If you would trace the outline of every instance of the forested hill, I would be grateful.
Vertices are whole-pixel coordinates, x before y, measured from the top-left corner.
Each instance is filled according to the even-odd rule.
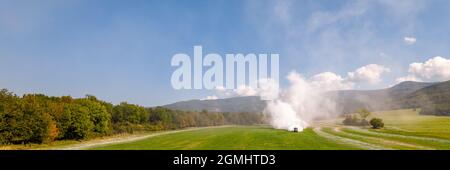
[[[407,106],[418,107],[422,108],[421,114],[440,115],[445,115],[450,116],[450,81],[446,81],[438,84],[433,85],[423,88],[405,96],[403,100],[400,102]]]
[[[364,107],[374,111],[410,108],[421,108],[421,114],[440,115],[445,115],[450,116],[450,81],[443,82],[435,83],[411,82],[403,82],[397,85],[387,89],[367,91],[339,91],[335,96],[339,106],[343,113],[351,112],[359,108]]]
[[[399,109],[406,108],[421,107],[416,105],[410,105],[404,101],[411,94],[419,90],[429,86],[435,85],[440,83],[418,82],[406,81],[398,84],[389,88],[376,90],[347,90],[331,92],[330,91],[329,96],[333,98],[337,101],[339,109],[343,113],[347,113],[352,112],[360,108],[366,108],[373,111],[384,110]]]
[[[389,88],[376,90],[348,90],[328,92],[327,95],[336,100],[339,113],[350,113],[361,108],[365,108],[374,111],[409,108],[424,108],[422,114],[450,115],[450,110],[449,106],[450,100],[450,82],[418,82],[406,81]],[[163,106],[164,107],[172,109],[195,111],[206,110],[220,112],[262,112],[265,106],[265,102],[260,100],[256,95],[251,97],[240,97],[212,100],[194,100],[179,102]]]
[[[243,112],[260,113],[265,107],[265,102],[260,100],[260,97],[256,96],[250,96],[246,97],[238,97],[222,99],[210,100],[194,100],[178,102],[171,104],[162,106],[163,107],[176,110],[199,111],[205,110],[213,112]]]

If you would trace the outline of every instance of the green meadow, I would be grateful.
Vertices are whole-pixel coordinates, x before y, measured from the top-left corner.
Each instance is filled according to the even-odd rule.
[[[180,150],[204,150],[208,149],[217,150],[327,150],[381,149],[392,150],[421,150],[450,149],[450,117],[428,116],[418,114],[418,111],[410,110],[393,110],[395,111],[376,112],[371,116],[382,118],[385,122],[385,128],[375,130],[368,127],[363,127],[345,126],[340,123],[341,119],[332,120],[319,123],[298,133],[275,129],[265,126],[229,126],[209,128],[157,135],[152,137],[134,141],[101,145],[84,149],[105,150],[163,150],[167,149]]]
[[[109,145],[93,148],[92,149],[114,150],[118,149],[135,150],[147,149],[152,150],[170,149],[179,150],[187,150],[191,149],[196,150],[204,150],[208,149],[215,150],[300,150],[305,149],[309,150],[314,149],[356,149],[358,148],[345,144],[341,144],[329,139],[319,136],[312,131],[312,129],[306,129],[305,131],[298,133],[291,132],[283,130],[278,130],[263,126],[237,126],[233,127],[229,127],[209,128],[186,132],[182,132],[159,136],[133,142]]]

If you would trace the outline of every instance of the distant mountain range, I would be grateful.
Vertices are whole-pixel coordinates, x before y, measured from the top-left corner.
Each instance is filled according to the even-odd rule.
[[[337,103],[338,109],[339,110],[344,113],[351,113],[360,108],[366,108],[375,111],[396,109],[409,108],[420,107],[420,105],[412,105],[407,103],[406,99],[410,98],[411,94],[420,90],[427,87],[436,85],[441,83],[415,82],[410,81],[406,81],[398,84],[392,87],[384,89],[374,90],[346,90],[331,92],[327,93],[330,97],[334,98]],[[414,100],[413,98],[408,100]]]
[[[397,102],[401,103],[406,107],[421,107],[422,109],[421,114],[440,115],[445,115],[450,116],[450,80],[445,82],[439,83],[434,85],[425,87],[421,89],[409,94]]]
[[[409,108],[424,108],[424,114],[450,115],[450,81],[440,82],[418,82],[406,81],[389,88],[376,90],[345,90],[328,92],[327,95],[337,101],[338,110],[342,113],[351,113],[360,108],[366,108],[373,111]],[[265,101],[261,101],[259,97],[255,96],[249,97],[237,97],[224,99],[210,100],[194,100],[179,102],[163,106],[164,107],[172,109],[198,111],[205,110],[217,112],[263,112],[265,105]]]
[[[179,110],[196,111],[200,111],[205,110],[213,112],[247,112],[258,113],[263,111],[265,107],[265,101],[260,100],[260,97],[256,96],[250,96],[246,97],[236,97],[223,99],[209,100],[193,100],[178,102],[171,104],[163,106],[170,109]]]

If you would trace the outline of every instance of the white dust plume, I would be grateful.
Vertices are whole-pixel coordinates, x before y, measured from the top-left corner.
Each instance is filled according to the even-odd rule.
[[[274,100],[267,101],[267,105],[264,111],[267,114],[272,118],[270,122],[273,127],[279,129],[284,129],[292,131],[296,127],[300,132],[307,127],[310,122],[316,119],[330,117],[336,114],[336,103],[328,96],[324,93],[330,90],[336,90],[336,84],[328,82],[323,83],[314,79],[307,79],[295,72],[291,72],[287,77],[290,83],[290,87],[285,90],[280,90],[280,94],[278,98]]]

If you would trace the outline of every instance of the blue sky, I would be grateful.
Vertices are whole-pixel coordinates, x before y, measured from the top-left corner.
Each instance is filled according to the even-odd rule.
[[[123,101],[149,106],[160,105],[182,100],[203,98],[217,92],[205,90],[173,90],[170,81],[171,74],[176,68],[170,66],[171,57],[177,53],[192,54],[194,45],[202,45],[204,53],[217,53],[223,55],[229,53],[280,53],[280,67],[281,85],[286,86],[285,75],[294,70],[308,77],[324,72],[331,72],[348,80],[348,72],[353,72],[364,65],[375,64],[389,68],[389,72],[382,74],[381,81],[374,83],[357,82],[354,89],[370,89],[387,87],[395,83],[397,78],[411,74],[422,77],[423,81],[446,80],[445,75],[439,78],[427,77],[428,73],[408,72],[411,63],[416,62],[423,63],[436,56],[441,56],[445,59],[450,56],[450,2],[446,0],[411,0],[331,1],[327,0],[295,1],[240,1],[236,0],[218,1],[195,0],[191,1],[173,0],[159,1],[69,0],[64,1],[48,0],[37,1],[27,0],[0,0],[0,88],[6,88],[18,94],[29,93],[44,93],[48,95],[71,95],[79,98],[87,94],[93,94],[104,100],[116,103]],[[412,44],[405,41],[405,37],[416,38]]]

